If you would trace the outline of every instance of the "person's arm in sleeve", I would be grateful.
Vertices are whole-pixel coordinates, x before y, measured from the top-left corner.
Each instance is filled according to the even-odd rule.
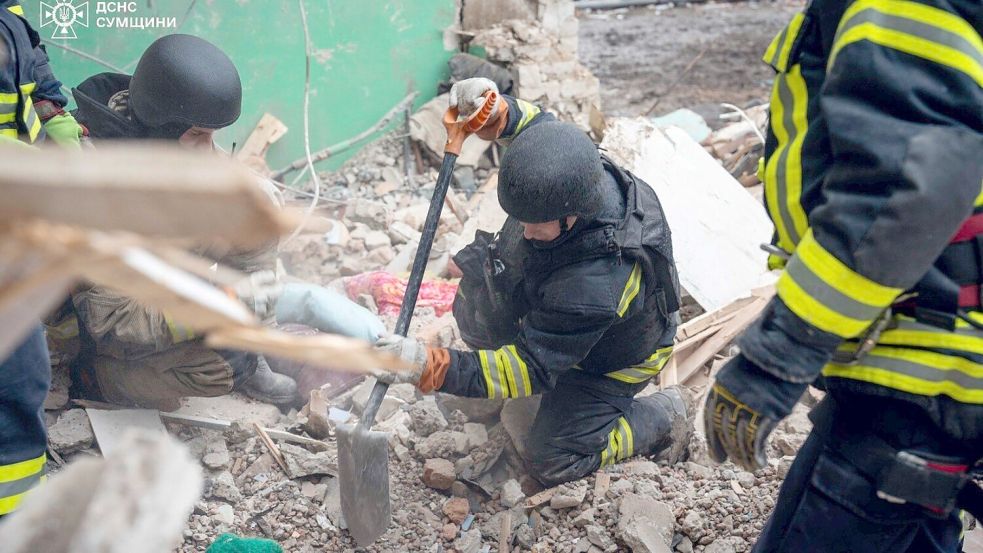
[[[770,375],[788,382],[812,382],[841,342],[859,336],[905,290],[918,283],[980,200],[983,168],[983,42],[971,23],[953,12],[918,3],[866,0],[853,3],[843,16],[834,39],[819,103],[832,148],[833,161],[822,187],[825,203],[810,213],[809,228],[777,283],[777,297],[741,340],[743,354]]]
[[[533,309],[522,320],[516,342],[494,350],[480,350],[472,352],[450,350],[449,366],[439,391],[456,395],[491,399],[523,397],[552,390],[557,374],[571,369],[583,360],[619,316],[619,304],[632,272],[631,264],[618,265],[613,276],[609,258],[581,263],[564,269],[553,275],[541,289],[544,299],[542,308]]]
[[[177,343],[194,339],[195,335],[190,329],[178,323],[159,310],[143,306],[134,300],[101,286],[95,286],[73,294],[73,300],[80,323],[97,343],[105,341],[127,345],[136,345],[153,347],[155,351],[162,351]]]

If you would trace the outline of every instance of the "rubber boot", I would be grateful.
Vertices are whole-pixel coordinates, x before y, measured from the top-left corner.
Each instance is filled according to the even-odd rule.
[[[635,436],[635,453],[655,455],[655,460],[665,460],[671,463],[682,462],[688,455],[688,447],[694,434],[695,401],[692,394],[686,389],[680,386],[673,386],[649,396],[637,398],[628,419]]]
[[[297,386],[294,380],[288,376],[273,372],[264,356],[258,356],[255,372],[239,386],[238,390],[255,399],[276,405],[291,405],[297,400]]]

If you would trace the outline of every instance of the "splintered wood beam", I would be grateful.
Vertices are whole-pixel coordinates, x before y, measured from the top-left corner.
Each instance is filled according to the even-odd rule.
[[[213,154],[205,155],[159,144],[123,145],[108,144],[97,149],[74,152],[55,148],[42,150],[0,149],[0,164],[7,169],[0,174],[0,220],[37,219],[100,230],[126,230],[150,237],[221,241],[242,246],[255,246],[269,241],[293,229],[295,221],[278,209],[260,187],[258,177],[240,164]]]

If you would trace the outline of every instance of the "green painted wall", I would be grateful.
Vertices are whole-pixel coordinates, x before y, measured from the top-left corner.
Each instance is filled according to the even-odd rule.
[[[374,123],[411,90],[421,91],[416,106],[434,97],[438,81],[447,77],[446,61],[452,53],[444,49],[443,31],[456,20],[455,0],[304,0],[314,51],[310,99],[311,145],[314,151],[357,134]],[[269,151],[268,160],[274,169],[303,155],[304,33],[296,0],[138,0],[135,13],[111,14],[107,17],[176,17],[177,29],[98,28],[96,9],[96,0],[89,0],[89,27],[75,26],[76,40],[49,40],[93,55],[131,73],[144,49],[158,36],[179,32],[196,35],[211,41],[227,52],[239,69],[244,88],[243,113],[238,123],[220,133],[218,141],[226,148],[234,141],[241,144],[266,110],[284,121],[290,131]],[[68,86],[74,86],[88,76],[110,69],[49,44],[48,49],[56,75]],[[32,23],[38,27],[40,0],[21,0]],[[336,167],[345,156],[319,164],[321,169]],[[44,39],[51,38],[53,25],[38,29]]]

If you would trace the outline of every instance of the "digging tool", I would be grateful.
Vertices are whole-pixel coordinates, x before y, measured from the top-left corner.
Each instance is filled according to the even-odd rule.
[[[388,388],[388,384],[376,381],[358,424],[340,424],[337,430],[338,462],[341,507],[350,532],[360,547],[369,545],[385,532],[391,520],[388,465],[388,441],[386,432],[372,431],[371,427]],[[443,122],[448,135],[444,156],[394,331],[398,335],[406,336],[413,313],[456,160],[467,137],[481,129],[487,122],[498,99],[496,92],[488,91],[482,107],[466,119],[460,121],[457,107],[451,107],[445,113]]]

